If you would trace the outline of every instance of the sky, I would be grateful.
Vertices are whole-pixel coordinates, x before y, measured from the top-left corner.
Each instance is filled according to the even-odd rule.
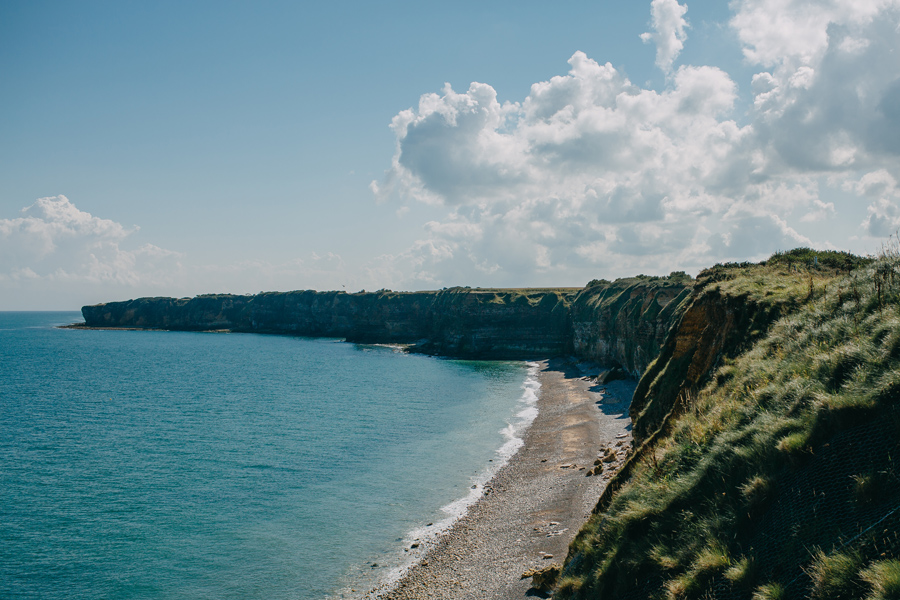
[[[0,310],[77,310],[81,305],[140,297],[293,290],[420,290],[462,285],[477,287],[581,286],[593,279],[699,270],[719,262],[763,259],[775,251],[804,246],[873,255],[900,226],[900,0],[653,0],[649,2],[247,2],[67,2],[6,0],[0,11]]]

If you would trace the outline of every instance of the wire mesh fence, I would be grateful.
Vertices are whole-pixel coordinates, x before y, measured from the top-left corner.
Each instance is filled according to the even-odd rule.
[[[802,467],[788,468],[778,479],[777,493],[766,511],[755,522],[744,546],[744,555],[753,559],[757,572],[755,583],[779,583],[784,589],[786,599],[808,598],[813,587],[809,567],[816,551],[856,551],[864,563],[876,560],[900,558],[900,480],[895,462],[900,456],[900,410],[894,410],[883,418],[843,431],[819,447]],[[743,600],[752,597],[752,589],[739,587],[721,575],[713,580],[703,597],[709,600]]]

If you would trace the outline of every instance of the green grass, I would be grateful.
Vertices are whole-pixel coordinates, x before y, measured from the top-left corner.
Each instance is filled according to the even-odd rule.
[[[743,588],[749,586],[756,578],[756,563],[752,558],[742,557],[738,560],[733,562],[732,565],[723,573],[726,579],[737,586]]]
[[[755,590],[752,596],[752,600],[783,600],[785,596],[784,588],[780,584],[774,583],[762,585]]]
[[[863,589],[859,574],[863,565],[862,557],[854,553],[835,552],[830,555],[818,550],[808,571],[813,584],[810,600],[854,600],[860,597]]]
[[[784,597],[787,581],[759,581],[752,548],[745,547],[757,518],[777,496],[781,478],[804,465],[824,443],[847,428],[885,418],[900,401],[900,259],[889,257],[870,262],[819,254],[820,271],[800,278],[781,254],[765,265],[726,265],[701,273],[694,302],[704,294],[716,294],[751,340],[734,339],[725,344],[717,365],[690,394],[681,387],[687,366],[664,354],[648,371],[656,381],[643,387],[658,396],[679,394],[679,410],[669,416],[662,431],[648,437],[616,482],[603,510],[591,518],[572,543],[567,566],[557,592],[559,598],[612,598],[636,593],[642,585],[649,598],[700,598],[715,578],[724,579],[758,599]],[[874,557],[847,551],[815,554],[804,567],[808,579],[804,583],[812,598],[858,598],[882,583],[887,599],[899,586],[896,560],[881,567],[867,566]],[[894,473],[860,472],[846,485],[855,485],[857,504],[900,500],[900,486]],[[786,540],[801,545],[821,534],[820,523],[805,523]],[[857,267],[848,275],[838,272],[849,264]],[[742,303],[753,310],[738,315]],[[893,285],[887,271],[898,273]],[[846,540],[834,539],[837,548]]]
[[[717,265],[699,274],[684,316],[684,320],[694,320],[699,327],[709,327],[701,341],[709,351],[709,362],[719,361],[727,367],[730,360],[744,352],[763,337],[774,322],[827,294],[843,276],[839,271],[824,267],[799,274],[795,270],[777,262],[772,264],[752,264],[748,263]],[[707,369],[713,365],[687,369],[687,363],[698,358],[671,336],[639,382],[632,407],[635,435],[641,440],[657,430],[671,412],[681,413],[680,397],[685,390],[693,391],[706,385],[710,377],[728,378],[734,369],[717,372]]]
[[[900,560],[884,560],[875,562],[861,572],[861,578],[869,588],[869,594],[865,600],[900,600]]]
[[[767,264],[780,264],[808,268],[813,267],[828,268],[848,272],[872,263],[874,259],[870,257],[861,257],[847,252],[826,250],[820,251],[805,247],[795,249],[785,252],[777,252],[767,260]]]

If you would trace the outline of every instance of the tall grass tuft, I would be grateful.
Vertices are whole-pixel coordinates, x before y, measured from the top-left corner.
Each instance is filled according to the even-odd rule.
[[[725,578],[737,586],[746,588],[751,586],[756,578],[757,574],[757,568],[756,561],[751,557],[745,556],[733,563],[724,573]]]
[[[812,563],[808,568],[808,573],[813,583],[812,592],[810,596],[811,600],[855,600],[860,597],[863,589],[859,574],[863,563],[861,557],[853,552],[835,552],[829,555],[820,550],[815,553]]]
[[[784,600],[785,596],[784,588],[779,583],[769,583],[771,584],[766,584],[759,587],[755,590],[752,596],[752,600]]]
[[[896,560],[884,560],[873,563],[861,572],[861,577],[871,589],[865,600],[900,600],[900,561]]]

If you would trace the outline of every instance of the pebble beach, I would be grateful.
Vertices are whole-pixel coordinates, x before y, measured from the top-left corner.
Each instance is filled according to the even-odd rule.
[[[525,434],[523,446],[485,487],[483,496],[426,551],[421,561],[408,569],[399,580],[372,589],[365,597],[370,600],[469,599],[515,600],[543,595],[532,587],[532,580],[521,576],[526,571],[565,561],[568,546],[590,514],[609,479],[630,451],[631,438],[628,408],[635,384],[634,380],[621,380],[599,385],[592,377],[600,371],[595,366],[556,359],[540,362],[538,376],[540,386],[537,417]]]

